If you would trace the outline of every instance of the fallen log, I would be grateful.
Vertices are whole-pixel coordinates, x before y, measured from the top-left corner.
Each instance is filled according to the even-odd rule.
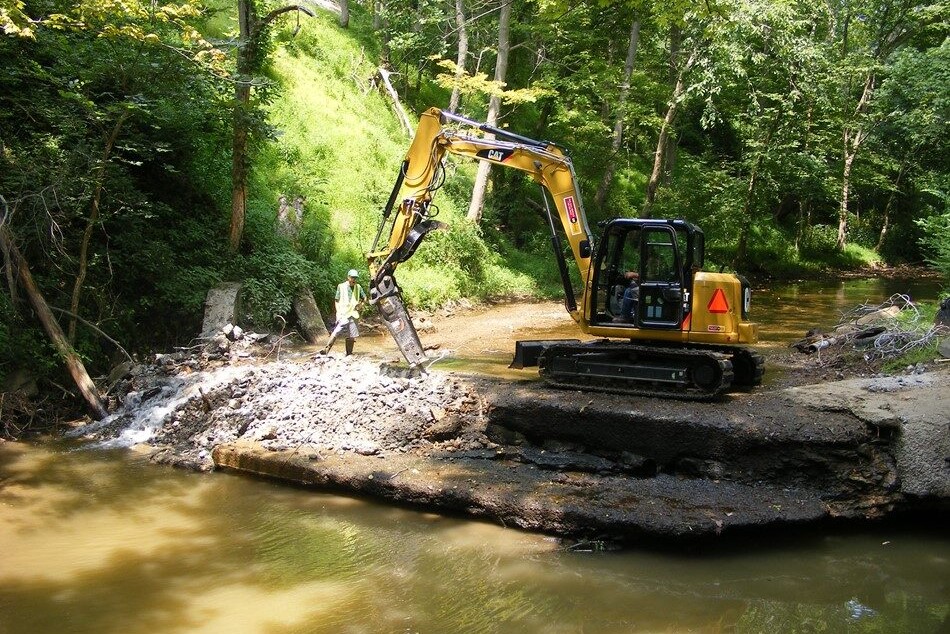
[[[405,111],[401,103],[397,92],[390,81],[391,72],[381,67],[377,69],[376,75],[380,79],[387,93],[393,102],[395,111],[401,123],[407,132],[407,136],[412,137],[413,133],[413,128]]]
[[[27,295],[37,317],[47,335],[62,359],[80,392],[92,411],[93,416],[98,420],[104,418],[108,413],[93,382],[76,352],[69,343],[61,327],[55,318],[45,299],[35,284],[26,260],[19,251],[8,228],[4,224],[5,210],[0,215],[0,246],[16,269],[20,284]]]

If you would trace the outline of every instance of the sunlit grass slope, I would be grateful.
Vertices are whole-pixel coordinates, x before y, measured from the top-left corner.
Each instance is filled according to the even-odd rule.
[[[333,15],[318,10],[315,18],[302,19],[300,31],[292,37],[293,20],[286,30],[278,34],[279,45],[273,54],[273,77],[278,87],[268,109],[269,122],[275,129],[275,139],[262,148],[254,163],[253,196],[260,214],[274,213],[279,195],[306,198],[304,228],[321,229],[329,242],[328,272],[331,279],[341,279],[349,267],[366,272],[364,254],[373,244],[382,210],[411,139],[398,123],[387,96],[369,85],[375,69],[372,32],[367,28],[365,15],[355,14],[350,29],[340,29]],[[408,301],[413,305],[431,307],[462,296],[476,299],[512,295],[535,295],[539,291],[531,273],[517,270],[484,243],[481,231],[463,220],[468,200],[459,193],[470,191],[470,184],[439,191],[435,201],[439,209],[439,219],[451,225],[448,231],[431,234],[413,259],[400,267],[398,276]],[[472,171],[467,164],[452,178],[470,180]],[[332,289],[313,289],[324,299]],[[383,242],[388,236],[388,225],[383,234]]]

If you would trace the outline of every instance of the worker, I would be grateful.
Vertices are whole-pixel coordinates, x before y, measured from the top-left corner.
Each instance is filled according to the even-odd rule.
[[[354,349],[355,339],[360,336],[356,321],[359,317],[359,308],[366,299],[365,291],[357,284],[358,270],[350,269],[347,275],[347,280],[338,285],[335,296],[336,323],[330,335],[329,341],[321,351],[322,354],[328,354],[337,337],[345,331],[346,335],[345,342],[346,356],[352,355]]]
[[[623,278],[629,283],[623,294],[621,305],[620,315],[613,319],[614,323],[636,323],[636,312],[639,299],[639,275],[637,271],[626,271]]]

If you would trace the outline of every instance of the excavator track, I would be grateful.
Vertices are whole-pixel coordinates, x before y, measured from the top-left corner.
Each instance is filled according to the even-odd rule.
[[[538,361],[539,373],[543,380],[552,387],[684,400],[706,400],[718,397],[732,387],[734,376],[731,350],[688,349],[659,346],[651,346],[603,340],[584,344],[558,344],[545,348]]]
[[[705,346],[701,349],[718,352],[729,355],[733,366],[733,386],[740,388],[751,388],[761,384],[764,374],[765,364],[764,357],[753,349],[742,347],[718,346]]]

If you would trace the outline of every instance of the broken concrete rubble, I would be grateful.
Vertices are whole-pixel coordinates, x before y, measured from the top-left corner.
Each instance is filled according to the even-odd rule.
[[[946,508],[950,495],[948,431],[950,371],[785,389],[763,389],[707,404],[547,390],[536,381],[514,382],[442,372],[409,379],[382,375],[377,360],[361,357],[313,357],[300,351],[278,355],[277,342],[246,332],[222,349],[214,340],[200,350],[158,356],[152,364],[133,367],[112,391],[118,410],[108,419],[77,430],[74,435],[101,442],[149,446],[154,461],[203,470],[225,468],[491,519],[511,526],[568,536],[710,536],[744,527],[774,526],[832,517],[871,518],[921,506]]]

